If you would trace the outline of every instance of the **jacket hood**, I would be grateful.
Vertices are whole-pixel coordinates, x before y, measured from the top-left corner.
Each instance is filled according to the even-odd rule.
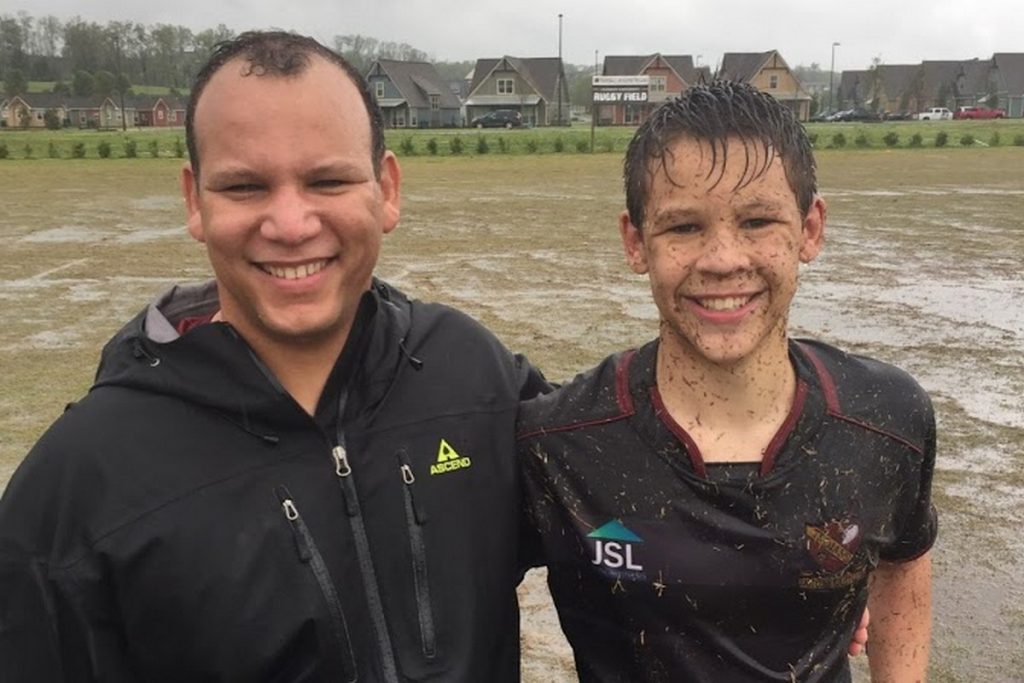
[[[201,324],[180,335],[176,325],[185,318],[210,316],[220,308],[215,281],[202,284],[173,286],[125,325],[104,347],[93,388],[115,386],[180,398],[187,402],[215,410],[246,429],[262,435],[272,434],[275,428],[296,422],[308,423],[309,418],[232,326],[221,321]],[[404,342],[412,323],[410,302],[403,294],[376,279],[362,298],[356,324],[369,327],[357,331],[368,336],[348,382],[350,390],[359,393],[369,411],[383,400],[403,363],[420,363],[408,354]],[[354,328],[346,346],[359,336]]]

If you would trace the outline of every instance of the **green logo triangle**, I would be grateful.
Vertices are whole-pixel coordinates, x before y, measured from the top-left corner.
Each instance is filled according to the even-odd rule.
[[[640,537],[626,527],[619,520],[612,520],[587,535],[588,538],[622,541],[638,543],[643,541]]]

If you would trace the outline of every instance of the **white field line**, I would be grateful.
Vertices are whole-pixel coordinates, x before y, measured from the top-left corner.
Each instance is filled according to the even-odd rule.
[[[89,258],[81,258],[63,264],[37,274],[23,280],[36,281],[41,280],[53,274],[87,262]]]

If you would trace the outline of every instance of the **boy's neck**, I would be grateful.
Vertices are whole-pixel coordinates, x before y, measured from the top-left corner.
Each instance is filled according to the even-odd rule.
[[[666,410],[697,444],[704,462],[759,462],[772,439],[785,421],[792,407],[796,388],[796,374],[788,353],[788,339],[781,334],[777,343],[766,344],[738,362],[718,365],[663,335],[659,346],[656,371],[657,386]]]

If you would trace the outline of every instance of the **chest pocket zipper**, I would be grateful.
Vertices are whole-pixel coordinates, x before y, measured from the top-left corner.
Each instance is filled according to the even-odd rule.
[[[397,453],[403,485],[405,511],[412,558],[415,593],[423,654],[430,661],[437,655],[437,637],[430,593],[425,541],[422,527],[427,523],[427,513],[415,496],[414,485],[416,480],[406,451],[402,449]]]
[[[344,680],[351,683],[357,680],[357,672],[347,625],[341,605],[325,563],[308,529],[287,489],[283,486],[277,486],[275,492],[281,504],[284,515],[290,526],[300,561],[308,566],[315,578],[327,606],[330,617],[331,630],[336,647],[340,648]]]

